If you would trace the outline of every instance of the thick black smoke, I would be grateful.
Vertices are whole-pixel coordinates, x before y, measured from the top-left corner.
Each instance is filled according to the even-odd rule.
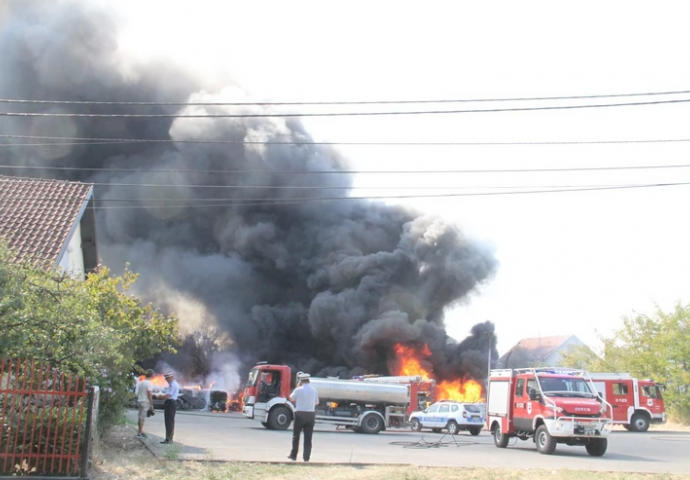
[[[298,120],[251,118],[234,119],[32,118],[1,118],[2,134],[108,138],[173,139],[174,143],[142,143],[21,147],[0,149],[2,163],[20,166],[89,167],[102,171],[14,169],[14,175],[61,177],[97,183],[99,251],[106,264],[118,269],[126,262],[143,275],[138,285],[142,296],[182,315],[181,322],[191,324],[201,317],[213,319],[233,339],[229,348],[247,363],[263,359],[324,373],[386,373],[393,343],[429,344],[435,373],[442,378],[463,375],[484,376],[492,323],[476,325],[467,340],[457,344],[445,334],[444,309],[466,297],[478,284],[490,278],[497,267],[492,252],[443,220],[373,201],[355,200],[329,202],[318,199],[346,195],[353,182],[350,174],[296,173],[345,170],[348,162],[332,149],[316,145],[248,144],[245,140],[303,142],[311,139]],[[252,101],[232,81],[210,84],[169,62],[138,63],[119,52],[117,16],[92,2],[11,0],[0,25],[0,98],[97,101],[211,102]],[[118,113],[263,113],[264,107],[189,106],[23,105],[1,104],[3,111]],[[182,140],[219,140],[239,143],[182,144]],[[133,185],[163,183],[171,187],[145,187]],[[207,188],[217,186],[255,186],[251,188]],[[144,169],[139,172],[119,172],[115,169]],[[193,173],[188,170],[213,170],[217,173]],[[178,170],[162,174],[154,169]]]

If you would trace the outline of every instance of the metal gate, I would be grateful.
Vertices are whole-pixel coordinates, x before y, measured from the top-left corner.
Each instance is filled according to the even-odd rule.
[[[2,429],[0,437],[0,476],[25,476],[34,477],[49,476],[86,478],[86,474],[93,409],[94,390],[88,391],[85,380],[74,375],[62,373],[56,369],[30,360],[0,359],[0,425]]]

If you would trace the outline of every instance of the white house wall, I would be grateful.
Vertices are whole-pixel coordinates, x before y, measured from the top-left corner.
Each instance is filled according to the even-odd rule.
[[[65,272],[74,277],[83,280],[85,277],[85,273],[81,241],[81,228],[79,224],[73,233],[68,245],[68,246],[60,260],[58,268],[61,272]]]
[[[562,354],[566,352],[571,348],[579,346],[584,346],[585,344],[576,337],[572,336],[558,348],[547,357],[543,363],[547,366],[559,366]]]

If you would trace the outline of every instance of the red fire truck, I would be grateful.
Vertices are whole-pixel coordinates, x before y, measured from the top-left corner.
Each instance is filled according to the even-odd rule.
[[[558,443],[574,446],[584,446],[591,456],[603,456],[607,448],[607,436],[612,429],[611,405],[601,398],[585,370],[543,368],[491,370],[489,378],[487,426],[494,436],[495,446],[505,448],[512,437],[523,440],[533,439],[539,452],[543,454],[553,454]]]
[[[592,373],[590,375],[599,394],[613,406],[613,424],[622,424],[628,431],[646,432],[651,424],[660,424],[666,421],[665,408],[659,385],[651,379],[634,379],[630,373]]]
[[[412,404],[417,411],[418,397],[417,384],[412,382],[405,384],[311,377],[310,384],[318,391],[320,402],[316,410],[316,422],[346,427],[358,433],[377,433],[389,427],[405,428],[408,410]],[[267,429],[286,430],[294,418],[294,405],[287,399],[296,385],[290,367],[282,365],[271,365],[259,362],[250,372],[244,393],[244,404],[243,413],[245,417],[260,422]]]

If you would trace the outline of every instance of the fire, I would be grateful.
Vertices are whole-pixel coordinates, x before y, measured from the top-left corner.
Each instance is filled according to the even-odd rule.
[[[394,345],[394,350],[396,354],[396,360],[393,374],[409,376],[421,375],[426,380],[433,378],[433,372],[430,367],[426,368],[422,366],[423,359],[431,356],[431,352],[426,344],[420,349],[406,346],[398,343]],[[483,391],[481,384],[471,379],[457,379],[455,380],[438,382],[436,386],[438,400],[451,400],[463,402],[484,402]]]
[[[158,374],[156,375],[149,379],[153,386],[168,388],[168,384],[163,375]],[[142,375],[139,377],[139,381],[142,381],[146,379],[146,375]]]

